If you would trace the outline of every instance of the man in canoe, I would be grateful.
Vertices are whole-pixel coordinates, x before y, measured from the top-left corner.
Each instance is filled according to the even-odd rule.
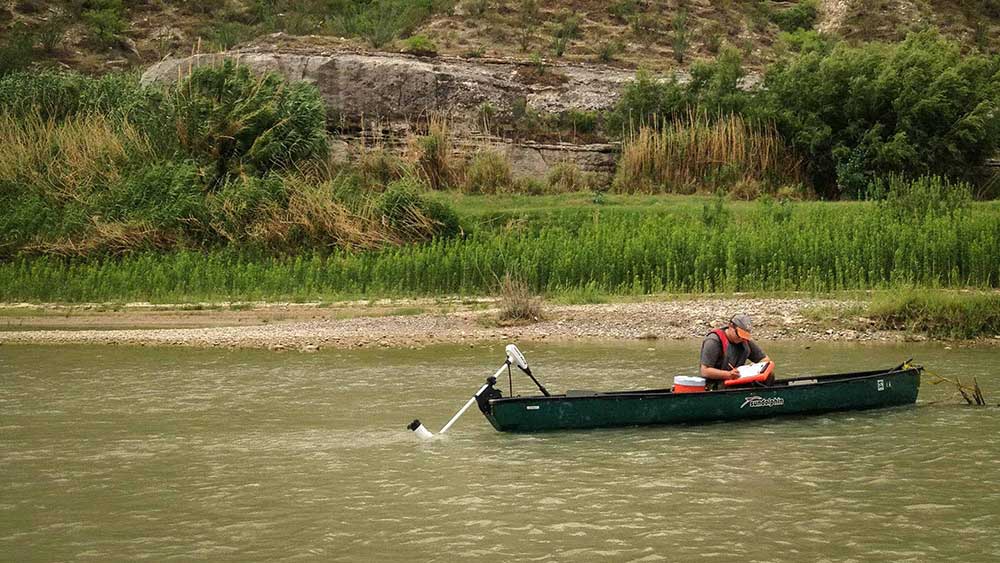
[[[713,330],[703,340],[700,357],[700,375],[708,380],[709,389],[719,388],[725,380],[738,379],[740,375],[737,368],[746,364],[748,360],[755,362],[770,362],[770,358],[764,352],[751,338],[752,324],[751,317],[743,312],[733,316],[726,327]]]

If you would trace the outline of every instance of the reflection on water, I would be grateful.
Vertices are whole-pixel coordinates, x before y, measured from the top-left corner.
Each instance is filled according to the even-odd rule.
[[[96,347],[2,346],[0,352],[0,550],[6,560],[219,558],[249,560],[409,561],[490,558],[494,560],[814,560],[819,559],[992,561],[1000,554],[1000,410],[964,408],[945,386],[923,385],[917,407],[727,424],[512,435],[496,433],[474,408],[443,438],[421,443],[404,425],[417,416],[436,432],[502,361],[502,343],[477,348],[443,347],[423,350],[333,351],[315,354]],[[666,387],[672,375],[693,371],[698,342],[523,346],[536,373],[550,390]],[[767,346],[785,375],[889,367],[909,357],[945,375],[978,376],[992,403],[1000,399],[997,349],[947,350],[939,345],[798,344]],[[531,382],[516,378],[515,391],[530,393]]]

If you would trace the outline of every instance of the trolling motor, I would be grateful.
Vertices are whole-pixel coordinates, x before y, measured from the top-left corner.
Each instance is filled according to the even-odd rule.
[[[529,376],[545,397],[551,395],[545,388],[533,375],[524,356],[513,343],[506,346],[506,356],[504,364],[500,367],[494,375],[487,378],[484,384],[465,404],[442,429],[439,434],[445,433],[468,409],[474,402],[478,403],[480,410],[485,413],[489,411],[489,400],[503,396],[501,391],[494,387],[498,378],[506,368],[512,392],[511,364],[515,365]],[[414,432],[422,439],[434,438],[434,434],[425,427],[419,420],[415,419],[406,428]]]

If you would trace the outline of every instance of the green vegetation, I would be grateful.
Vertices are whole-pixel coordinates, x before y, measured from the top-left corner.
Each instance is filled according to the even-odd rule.
[[[437,46],[429,39],[422,35],[415,35],[410,37],[403,42],[403,47],[402,51],[406,53],[418,56],[436,56],[438,52]]]
[[[791,32],[799,30],[809,30],[813,28],[818,17],[818,0],[802,0],[790,8],[783,10],[773,12],[771,16],[772,21],[782,30],[787,32]]]
[[[873,202],[731,203],[695,197],[608,195],[606,203],[596,207],[585,192],[553,196],[463,196],[442,193],[433,199],[455,209],[467,234],[460,238],[437,238],[420,245],[389,246],[362,252],[346,248],[288,256],[220,250],[209,253],[183,251],[166,254],[144,253],[77,261],[52,257],[11,259],[0,265],[0,301],[53,301],[267,299],[313,300],[347,296],[481,294],[496,290],[496,282],[508,272],[527,283],[532,292],[599,296],[603,294],[636,295],[665,292],[798,291],[923,287],[997,287],[1000,276],[1000,210],[995,203],[972,203],[959,221],[945,215],[901,220],[898,214]]]
[[[908,291],[879,294],[872,302],[867,313],[881,328],[927,333],[931,337],[961,339],[1000,334],[1000,293]]]
[[[286,84],[274,75],[253,76],[246,68],[228,64],[198,68],[171,90],[143,89],[135,76],[111,75],[97,80],[66,74],[13,74],[0,79],[0,140],[7,149],[0,153],[0,256],[43,254],[81,257],[146,251],[229,247],[278,253],[310,248],[370,248],[458,232],[449,211],[416,195],[407,200],[401,222],[382,216],[371,200],[376,195],[353,170],[339,170],[328,163],[324,105],[314,87],[303,83]],[[397,178],[386,177],[380,188]]]
[[[796,54],[768,69],[758,102],[792,146],[806,158],[807,168],[818,191],[827,197],[860,196],[874,178],[893,172],[913,176],[930,173],[969,179],[975,166],[996,153],[1000,140],[1000,58],[962,54],[958,45],[930,32],[912,33],[902,43],[891,45],[876,43],[857,47],[824,43]]]
[[[738,52],[724,48],[715,62],[693,64],[691,82],[683,86],[675,79],[659,80],[641,71],[608,117],[608,131],[628,133],[641,126],[667,125],[694,109],[710,116],[740,115],[755,127],[767,130],[773,125],[787,144],[803,158],[808,178],[820,196],[831,199],[866,197],[871,182],[892,173],[913,177],[934,174],[977,183],[977,167],[1000,149],[1000,58],[973,54],[963,55],[959,45],[933,32],[912,33],[900,44],[873,43],[857,46],[838,43],[809,31],[788,35],[789,54],[766,68],[762,88],[750,92],[738,88],[744,73]]]

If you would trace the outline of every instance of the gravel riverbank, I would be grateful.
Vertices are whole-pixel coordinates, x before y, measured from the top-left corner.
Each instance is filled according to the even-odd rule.
[[[271,304],[169,307],[135,304],[108,311],[99,306],[67,306],[7,305],[0,323],[0,343],[74,343],[126,345],[254,348],[309,351],[325,348],[384,347],[416,347],[439,343],[473,343],[481,341],[568,341],[577,340],[694,339],[723,324],[734,311],[748,311],[755,320],[755,336],[763,340],[782,339],[857,341],[921,340],[926,338],[900,332],[877,330],[866,318],[857,317],[860,301],[805,298],[741,298],[736,297],[578,305],[546,305],[542,321],[512,326],[498,326],[496,302],[488,299],[457,302],[407,300],[329,304]],[[807,314],[821,307],[823,315]]]

